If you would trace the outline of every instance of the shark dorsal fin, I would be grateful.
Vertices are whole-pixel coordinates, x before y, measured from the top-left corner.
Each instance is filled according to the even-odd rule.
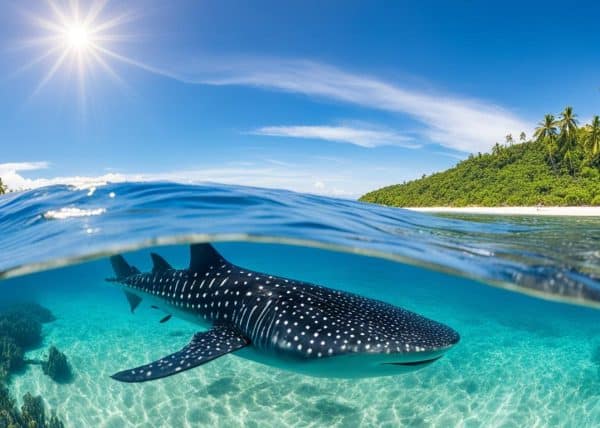
[[[190,265],[189,270],[193,272],[203,273],[208,271],[211,266],[217,267],[217,266],[226,262],[224,258],[217,252],[211,244],[205,243],[195,244],[190,245]]]
[[[135,275],[141,272],[134,266],[129,265],[122,255],[115,255],[110,257],[110,261],[117,277],[117,279],[120,279]]]
[[[155,253],[150,253],[153,262],[153,266],[152,273],[156,273],[165,271],[173,269],[171,265],[162,257],[159,255]]]

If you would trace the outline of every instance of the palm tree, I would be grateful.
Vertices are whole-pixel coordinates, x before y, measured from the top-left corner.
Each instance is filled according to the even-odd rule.
[[[546,145],[547,155],[551,163],[553,171],[556,172],[555,160],[556,150],[557,128],[557,122],[552,114],[546,114],[543,121],[539,122],[537,127],[534,132],[534,136],[537,142]]]
[[[501,149],[501,147],[499,143],[497,141],[494,146],[492,148],[492,154],[497,155],[500,153]]]
[[[513,141],[514,141],[513,138],[512,134],[508,134],[507,136],[506,134],[505,140],[506,138],[506,143],[510,145],[512,145]]]
[[[1,178],[0,179],[0,195],[4,194],[4,192],[5,194],[7,189],[6,185],[4,185]]]
[[[600,118],[597,114],[596,116],[594,116],[590,125],[589,125],[585,141],[585,146],[589,154],[590,159],[593,160],[596,156],[600,154]]]
[[[520,134],[520,138],[519,136],[521,142],[525,142],[526,140],[526,134],[523,130]]]
[[[558,140],[559,142],[559,147],[564,159],[568,159],[571,173],[574,172],[573,162],[577,140],[576,141],[577,123],[576,115],[573,112],[573,108],[567,105],[561,114],[561,117],[558,123],[560,128],[560,132]]]

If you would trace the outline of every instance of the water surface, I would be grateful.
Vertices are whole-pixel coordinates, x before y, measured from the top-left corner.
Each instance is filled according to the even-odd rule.
[[[10,390],[16,398],[27,392],[43,395],[47,405],[57,411],[67,426],[379,426],[592,426],[600,424],[600,340],[598,336],[600,291],[600,219],[476,217],[446,218],[352,202],[280,191],[224,186],[188,186],[160,183],[108,185],[94,190],[57,186],[0,198],[0,269],[5,280],[0,282],[1,299],[34,299],[50,309],[58,320],[44,325],[42,345],[27,352],[29,358],[39,358],[54,344],[69,357],[75,376],[71,382],[58,385],[33,365],[10,378]],[[198,327],[177,318],[161,325],[162,315],[144,304],[132,315],[121,291],[103,280],[113,274],[105,255],[128,250],[127,259],[142,270],[151,270],[149,251],[161,253],[175,268],[187,267],[189,241],[211,240],[227,259],[241,266],[325,285],[393,303],[451,326],[461,333],[462,341],[442,359],[421,370],[399,376],[353,380],[314,378],[265,366],[229,354],[206,365],[163,380],[135,385],[114,382],[108,375],[155,359],[182,347]]]

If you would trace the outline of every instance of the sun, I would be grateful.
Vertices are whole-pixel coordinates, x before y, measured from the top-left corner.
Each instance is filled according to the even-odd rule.
[[[80,24],[76,24],[66,29],[65,36],[65,41],[70,48],[76,50],[81,51],[89,49],[91,47],[90,38],[90,30],[85,26]]]
[[[132,13],[122,13],[107,17],[108,0],[91,0],[84,3],[77,0],[62,1],[48,0],[48,10],[43,16],[27,14],[40,34],[36,37],[25,41],[22,45],[38,49],[38,56],[22,69],[40,64],[49,66],[33,94],[35,94],[58,74],[75,75],[81,96],[84,97],[86,76],[96,71],[100,70],[120,83],[124,83],[110,65],[110,59],[128,63],[134,62],[114,49],[116,44],[134,39],[122,33],[124,25],[132,20]]]

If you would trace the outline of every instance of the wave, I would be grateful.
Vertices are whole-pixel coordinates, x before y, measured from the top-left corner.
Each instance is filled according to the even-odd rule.
[[[52,186],[0,197],[0,279],[76,263],[116,253],[154,246],[199,242],[244,241],[308,246],[383,258],[477,280],[486,284],[547,299],[600,308],[600,219],[508,217],[491,217],[448,218],[353,201],[277,190],[215,184],[197,185],[146,182],[112,184],[84,189],[67,186]]]

